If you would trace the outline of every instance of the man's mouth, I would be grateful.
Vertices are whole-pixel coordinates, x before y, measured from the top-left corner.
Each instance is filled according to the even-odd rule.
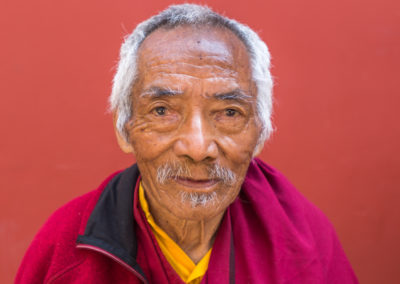
[[[178,177],[174,179],[177,183],[187,187],[197,188],[201,188],[206,189],[215,185],[220,181],[217,179],[197,179],[182,177]]]

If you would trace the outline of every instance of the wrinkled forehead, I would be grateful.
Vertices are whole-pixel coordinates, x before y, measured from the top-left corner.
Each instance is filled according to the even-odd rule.
[[[179,26],[172,28],[160,28],[151,33],[143,42],[140,47],[138,53],[138,63],[139,71],[145,72],[145,69],[164,63],[168,64],[175,63],[188,63],[196,65],[216,65],[224,68],[228,68],[235,72],[244,73],[240,76],[250,78],[250,64],[248,52],[245,45],[233,32],[228,29],[223,27],[195,26]]]

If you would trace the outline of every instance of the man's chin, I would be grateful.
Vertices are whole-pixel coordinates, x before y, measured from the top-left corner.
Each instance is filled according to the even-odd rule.
[[[215,192],[208,194],[199,194],[193,195],[186,192],[181,192],[179,197],[173,208],[169,208],[169,211],[173,213],[177,218],[187,220],[198,221],[210,219],[216,216],[225,210],[221,209],[221,204]]]
[[[187,205],[188,204],[193,208],[201,208],[205,209],[212,208],[218,204],[218,200],[216,192],[214,191],[210,193],[198,192],[193,192],[181,191],[180,195],[182,203]]]

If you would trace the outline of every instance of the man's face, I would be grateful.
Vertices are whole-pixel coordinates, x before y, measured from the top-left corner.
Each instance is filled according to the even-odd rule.
[[[144,189],[152,210],[157,210],[162,213],[167,211],[179,218],[195,220],[207,219],[222,213],[237,196],[253,154],[260,132],[260,123],[256,114],[256,88],[252,81],[248,53],[243,43],[230,31],[224,28],[208,28],[178,27],[170,30],[158,29],[147,37],[140,47],[138,55],[138,77],[133,88],[133,116],[126,126],[141,175]]]

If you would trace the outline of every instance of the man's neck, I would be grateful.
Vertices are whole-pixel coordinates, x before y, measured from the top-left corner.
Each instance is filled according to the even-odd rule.
[[[222,213],[207,220],[190,220],[178,218],[169,212],[169,211],[162,208],[155,210],[156,206],[152,206],[152,201],[150,197],[147,201],[148,201],[151,213],[157,225],[165,231],[171,239],[175,241],[182,250],[197,264],[213,245],[216,233],[224,214]]]

